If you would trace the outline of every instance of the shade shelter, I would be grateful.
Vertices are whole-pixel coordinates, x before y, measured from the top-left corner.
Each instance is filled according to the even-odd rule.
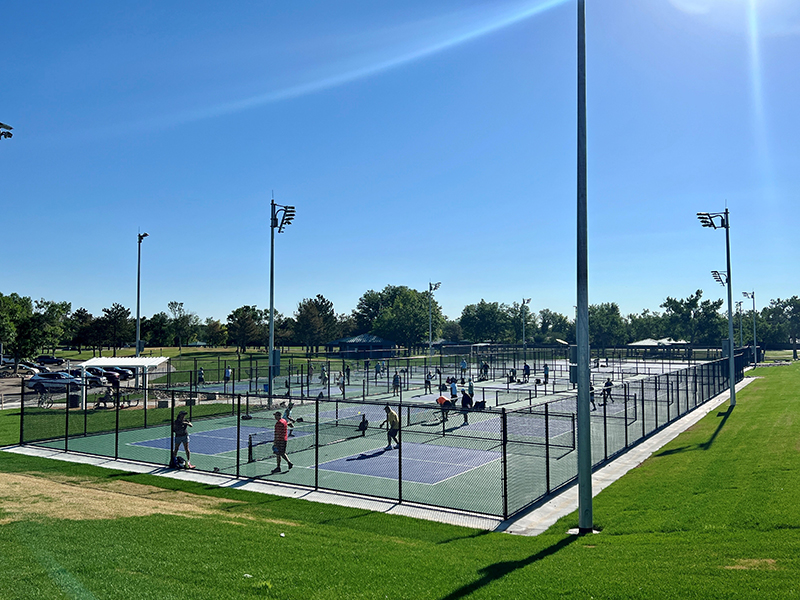
[[[81,370],[81,379],[85,384],[85,371],[87,367],[98,367],[103,368],[116,367],[134,370],[136,373],[141,375],[142,379],[141,385],[145,393],[144,401],[146,407],[147,399],[147,379],[148,375],[154,372],[164,363],[170,361],[169,357],[157,356],[141,357],[98,357],[92,358],[78,365]],[[82,406],[85,406],[86,400],[86,385],[82,386]]]

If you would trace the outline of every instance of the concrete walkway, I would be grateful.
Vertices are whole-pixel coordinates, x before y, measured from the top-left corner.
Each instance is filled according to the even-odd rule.
[[[559,519],[578,509],[578,484],[566,488],[550,500],[508,521],[495,517],[469,514],[454,510],[428,507],[330,491],[316,491],[291,485],[235,478],[226,475],[186,470],[175,470],[144,463],[71,453],[30,446],[13,446],[2,449],[9,452],[91,465],[137,473],[142,473],[280,496],[412,517],[478,529],[500,531],[521,535],[537,535],[545,531]],[[729,399],[729,392],[726,391],[629,450],[593,474],[592,481],[593,496],[637,466],[662,447]],[[754,379],[746,378],[736,386],[739,391]]]

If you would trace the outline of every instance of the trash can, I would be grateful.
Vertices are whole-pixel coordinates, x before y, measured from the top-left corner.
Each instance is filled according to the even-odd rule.
[[[80,395],[78,394],[69,394],[68,399],[68,407],[71,408],[79,408],[80,406]]]

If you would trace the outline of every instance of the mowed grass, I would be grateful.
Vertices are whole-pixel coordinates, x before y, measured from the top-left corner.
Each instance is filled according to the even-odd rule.
[[[59,501],[31,498],[28,502],[50,501],[43,516],[16,517],[5,503],[13,495],[0,487],[0,597],[4,599],[63,598],[209,598],[375,599],[540,598],[793,598],[800,596],[800,402],[800,363],[756,370],[758,379],[737,395],[737,407],[722,406],[593,499],[595,525],[602,533],[580,537],[567,535],[566,530],[577,525],[577,513],[564,518],[543,535],[531,538],[486,532],[363,511],[72,464],[0,453],[0,471],[54,479],[66,477],[96,484],[125,481],[186,492],[191,499],[217,499],[221,504],[209,513],[186,516],[156,514],[94,520],[59,520]],[[13,438],[13,410],[0,415],[0,436]],[[110,496],[110,502],[127,502],[124,495]]]

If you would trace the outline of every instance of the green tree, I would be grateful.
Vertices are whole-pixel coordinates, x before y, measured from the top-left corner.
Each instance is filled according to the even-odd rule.
[[[588,306],[589,326],[589,338],[591,346],[597,348],[610,348],[624,345],[627,341],[626,336],[626,326],[616,303],[602,303]]]
[[[85,346],[91,345],[91,329],[94,318],[85,308],[82,307],[73,312],[69,319],[69,328],[71,344],[77,347],[79,352]]]
[[[130,317],[131,313],[129,309],[115,302],[110,308],[103,308],[104,315],[102,318],[105,324],[105,328],[106,340],[113,349],[113,356],[116,356],[117,348],[122,346],[126,342],[130,341],[134,334],[134,328],[135,326]]]
[[[665,321],[665,333],[674,339],[683,339],[692,345],[701,344],[699,345],[717,346],[725,335],[726,321],[718,312],[724,300],[711,301],[707,300],[701,300],[703,292],[698,289],[695,293],[684,299],[667,298],[661,307],[665,309],[664,317]]]
[[[190,342],[196,334],[200,324],[199,318],[196,314],[186,311],[182,302],[172,301],[168,303],[168,309],[172,316],[171,323],[172,333],[177,340],[179,349],[182,349],[183,342]]]
[[[228,332],[226,326],[219,320],[208,317],[205,322],[205,340],[208,345],[216,347],[223,346],[227,343]]]
[[[259,328],[262,320],[262,313],[254,306],[245,305],[236,309],[229,314],[227,318],[227,324],[228,340],[236,345],[237,349],[243,353],[247,351],[247,346],[258,342],[261,335]]]
[[[32,357],[38,350],[46,348],[54,349],[64,334],[64,325],[70,311],[70,304],[66,302],[57,302],[42,300],[32,302],[30,298],[13,293],[6,296],[0,294],[0,338],[4,345],[4,352],[13,355],[16,364],[23,359]]]
[[[410,349],[414,346],[422,345],[427,342],[429,333],[429,299],[428,292],[421,292],[402,286],[397,288],[391,305],[382,309],[373,326],[372,333],[387,340],[392,341]],[[440,307],[434,302],[431,306],[432,319],[435,330],[440,330],[443,320]]]
[[[633,342],[648,339],[659,339],[665,337],[663,331],[664,325],[664,321],[660,313],[656,312],[652,312],[648,309],[644,309],[640,314],[629,314],[627,318],[628,341]]]
[[[441,334],[442,338],[448,341],[459,341],[463,339],[463,332],[459,321],[446,319],[443,325]]]
[[[498,342],[508,338],[512,330],[508,320],[508,309],[506,305],[495,302],[487,302],[483,298],[479,303],[466,306],[462,311],[459,322],[466,338],[474,342]]]
[[[170,326],[170,317],[163,311],[153,315],[148,319],[143,319],[140,324],[142,339],[146,340],[147,344],[152,347],[157,347],[172,346],[172,340]]]
[[[536,331],[536,313],[532,311],[528,305],[523,305],[517,302],[513,302],[512,305],[505,307],[506,315],[506,319],[509,326],[507,339],[502,341],[522,344],[526,342],[523,339],[523,314],[525,323],[524,332],[528,342],[534,339]]]
[[[548,309],[543,309],[539,311],[539,325],[535,340],[540,343],[549,344],[555,344],[557,339],[560,339],[572,343],[575,341],[575,325],[565,316]]]

